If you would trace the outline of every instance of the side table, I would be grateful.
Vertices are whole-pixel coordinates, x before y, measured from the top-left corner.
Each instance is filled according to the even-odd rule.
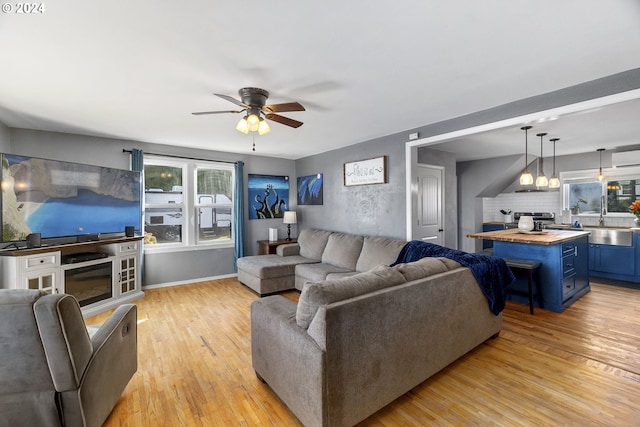
[[[298,241],[295,239],[288,240],[284,239],[274,241],[266,240],[257,240],[258,246],[258,255],[275,254],[278,246],[284,244],[295,243]]]

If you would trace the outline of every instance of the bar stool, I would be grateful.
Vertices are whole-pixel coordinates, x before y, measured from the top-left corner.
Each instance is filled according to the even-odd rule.
[[[526,271],[528,282],[528,294],[530,314],[534,314],[533,291],[533,281],[534,283],[533,275],[538,272],[541,266],[541,262],[533,260],[529,260],[508,258],[503,258],[504,260],[511,269]],[[539,305],[542,309],[542,297],[539,280],[536,280],[535,282]]]

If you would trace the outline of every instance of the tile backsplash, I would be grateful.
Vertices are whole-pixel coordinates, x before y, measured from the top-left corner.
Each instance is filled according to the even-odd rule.
[[[516,212],[554,212],[557,223],[562,223],[562,193],[555,191],[553,192],[511,193],[503,193],[494,198],[483,198],[483,222],[500,222],[504,221],[504,217],[500,212],[501,209]],[[624,215],[606,215],[604,218],[606,226],[632,227],[635,226],[632,216]],[[594,226],[598,225],[599,216],[594,214],[571,215],[571,223],[577,220],[583,225],[589,225]]]

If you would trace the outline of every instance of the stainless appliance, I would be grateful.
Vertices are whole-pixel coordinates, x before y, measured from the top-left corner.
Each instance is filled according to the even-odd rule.
[[[555,216],[553,212],[514,212],[513,216],[514,218],[514,222],[505,224],[505,229],[511,229],[518,228],[518,222],[521,216],[532,216],[534,223],[538,222],[541,223],[542,228],[547,225],[555,223]]]

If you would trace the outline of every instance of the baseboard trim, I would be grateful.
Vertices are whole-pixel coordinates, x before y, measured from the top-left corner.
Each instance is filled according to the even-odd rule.
[[[201,282],[206,281],[216,280],[237,277],[237,272],[232,274],[224,275],[207,277],[194,279],[183,281],[169,282],[157,284],[142,286],[142,290],[147,290],[161,288],[177,286],[192,284]]]

